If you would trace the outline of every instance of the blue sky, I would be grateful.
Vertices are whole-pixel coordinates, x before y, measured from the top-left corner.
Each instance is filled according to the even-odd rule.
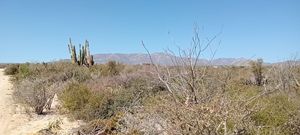
[[[85,39],[90,40],[91,53],[146,53],[140,43],[143,40],[151,52],[160,52],[167,48],[174,49],[176,45],[186,49],[190,45],[194,24],[197,23],[200,28],[200,33],[203,38],[211,37],[222,31],[222,34],[217,38],[217,42],[221,41],[220,46],[215,45],[211,47],[218,50],[215,57],[252,58],[262,58],[269,62],[274,62],[290,58],[293,54],[300,53],[300,0],[294,0],[189,0],[106,0],[25,0],[0,0],[0,62],[33,62],[46,61],[69,58],[67,47],[68,39],[70,36],[76,44],[83,43]]]

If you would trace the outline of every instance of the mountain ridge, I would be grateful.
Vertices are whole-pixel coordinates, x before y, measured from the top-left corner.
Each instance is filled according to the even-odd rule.
[[[127,53],[129,54],[123,53],[103,53],[101,54],[94,54],[94,60],[97,64],[101,64],[106,63],[109,61],[115,61],[126,64],[131,64],[133,65],[138,64],[151,63],[150,59],[148,54],[142,53]],[[210,60],[200,58],[198,63],[200,64],[198,65],[213,65],[217,66],[224,65],[246,66],[247,66],[250,61],[252,60],[244,58],[240,57],[242,58],[217,58],[210,61]],[[177,56],[171,55],[166,53],[156,52],[157,53],[152,53],[151,56],[155,64],[166,65],[173,65],[171,58],[180,58]],[[188,58],[183,58],[186,59]]]

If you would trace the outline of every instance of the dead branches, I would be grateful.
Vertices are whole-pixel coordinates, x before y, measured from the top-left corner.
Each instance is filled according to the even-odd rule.
[[[215,40],[217,36],[212,37],[214,38],[203,40],[203,42],[199,36],[198,28],[195,28],[194,35],[192,39],[191,48],[186,50],[179,48],[177,49],[179,50],[177,54],[170,50],[165,51],[169,56],[172,62],[172,66],[162,66],[155,64],[148,49],[146,47],[142,40],[142,46],[144,47],[148,54],[151,62],[154,67],[159,80],[166,86],[168,91],[174,98],[176,102],[183,102],[187,105],[194,104],[198,104],[200,100],[199,93],[204,88],[203,84],[206,73],[206,66],[201,65],[207,63],[202,63],[200,58],[203,54],[211,45]],[[185,101],[179,101],[181,97],[184,97]]]

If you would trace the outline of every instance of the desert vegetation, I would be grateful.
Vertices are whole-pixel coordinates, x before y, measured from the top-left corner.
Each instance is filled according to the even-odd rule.
[[[186,81],[177,81],[178,78],[169,78],[172,92],[167,88],[168,86],[158,78],[154,67],[150,65],[124,65],[114,62],[110,62],[104,65],[95,65],[89,68],[67,63],[35,64],[23,64],[18,67],[18,71],[13,78],[15,90],[14,95],[17,101],[30,108],[38,114],[43,114],[55,94],[57,94],[61,102],[61,111],[68,114],[72,117],[86,121],[88,123],[78,130],[78,134],[96,134],[100,133],[111,134],[295,134],[299,133],[299,79],[300,69],[298,65],[292,66],[290,64],[271,66],[265,66],[263,72],[264,79],[267,76],[268,83],[263,83],[258,86],[256,82],[252,83],[246,83],[248,79],[255,76],[254,67],[221,67],[217,68],[207,67],[195,67],[202,72],[205,68],[205,74],[197,86],[197,93],[192,95],[197,96],[197,102],[194,100],[187,100],[190,95],[189,91],[184,91]],[[176,77],[177,71],[176,67],[171,67],[168,72]]]
[[[19,67],[19,65],[17,64],[10,64],[12,65],[8,65],[4,66],[3,64],[3,67],[6,67],[4,72],[5,72],[6,75],[13,75],[17,74]]]
[[[60,101],[60,112],[66,114],[73,118],[82,120],[87,123],[78,129],[74,134],[86,135],[99,134],[182,134],[186,135],[197,134],[227,135],[232,134],[240,135],[249,134],[300,134],[300,66],[295,60],[275,65],[263,65],[262,59],[250,62],[248,66],[221,66],[199,65],[198,61],[201,55],[215,39],[214,37],[202,43],[196,32],[191,49],[185,50],[179,49],[179,57],[172,59],[173,66],[157,65],[153,60],[151,64],[137,65],[127,65],[112,61],[105,64],[93,64],[92,56],[87,52],[88,43],[80,50],[80,55],[76,57],[76,51],[70,40],[71,62],[62,62],[10,65],[5,70],[6,74],[13,75],[14,93],[15,100],[38,114],[44,114],[51,104],[53,98],[56,94]],[[176,54],[169,50],[169,55]],[[152,55],[148,52],[150,60]]]

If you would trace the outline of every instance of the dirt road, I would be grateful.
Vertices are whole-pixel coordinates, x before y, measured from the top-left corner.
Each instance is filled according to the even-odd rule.
[[[32,117],[29,117],[29,115],[25,113],[21,106],[15,103],[14,102],[12,98],[12,85],[10,82],[10,77],[3,74],[4,69],[0,69],[0,135],[30,135],[35,133],[43,129],[47,128],[48,124],[58,120],[61,121],[60,128],[58,132],[57,133],[62,135],[66,134],[70,134],[70,132],[81,124],[79,121],[76,121],[70,122],[68,118],[64,116],[57,114],[59,113],[53,112],[52,114],[44,115],[40,115],[40,116],[32,114]]]
[[[18,105],[14,104],[12,97],[12,85],[9,80],[9,76],[5,76],[3,72],[4,70],[5,69],[0,69],[0,135],[11,134],[11,131],[22,124],[23,123],[24,123],[29,120],[28,119],[26,115],[19,112],[17,112]]]

